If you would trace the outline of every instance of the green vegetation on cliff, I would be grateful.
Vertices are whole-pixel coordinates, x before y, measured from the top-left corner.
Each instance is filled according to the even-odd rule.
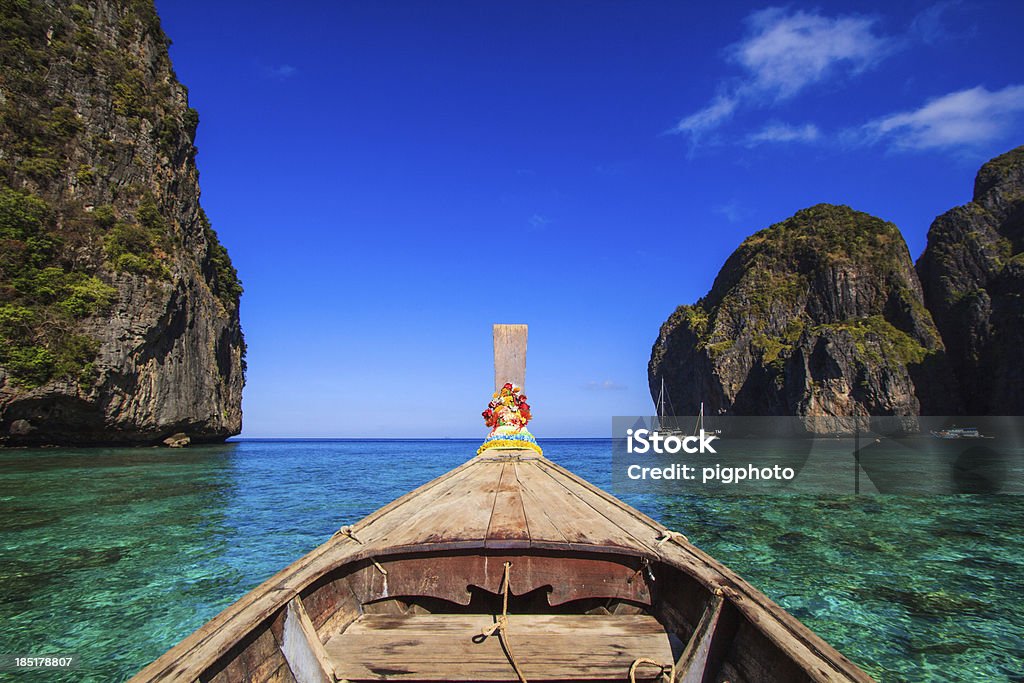
[[[815,333],[826,331],[847,333],[853,338],[856,350],[861,358],[875,365],[899,364],[904,365],[921,363],[934,350],[927,348],[908,334],[894,326],[881,315],[873,315],[846,322],[821,325],[812,328]]]
[[[844,206],[820,204],[797,212],[794,216],[760,231],[745,240],[731,259],[732,271],[721,277],[707,299],[697,303],[708,307],[701,314],[706,320],[695,332],[701,345],[720,348],[730,340],[716,335],[714,322],[723,315],[746,321],[753,333],[752,340],[766,364],[778,361],[792,348],[806,328],[821,331],[821,326],[814,326],[814,302],[807,306],[811,290],[827,282],[840,288],[853,286],[842,273],[855,272],[881,285],[857,294],[862,299],[860,315],[837,322],[853,332],[870,329],[871,337],[888,349],[906,350],[907,330],[901,330],[874,312],[882,310],[893,294],[918,314],[924,311],[923,305],[895,275],[907,269],[909,255],[901,234],[894,224]],[[844,296],[843,291],[828,294],[821,303],[826,310]],[[877,361],[877,354],[868,352],[859,336],[858,350],[865,351],[865,361]],[[920,362],[920,352],[899,355],[900,363],[915,357]]]
[[[914,384],[909,376],[943,348],[935,326],[923,304],[907,246],[894,224],[847,207],[819,203],[748,237],[726,261],[709,293],[694,304],[679,307],[662,326],[648,366],[653,391],[663,377],[677,407],[693,411],[702,401],[715,411],[736,411],[740,414],[837,414],[862,409],[883,414],[917,413]]]
[[[170,272],[161,256],[167,254],[171,248],[168,228],[151,195],[146,195],[138,206],[135,221],[119,221],[112,208],[108,206],[101,207],[100,225],[106,230],[103,240],[105,254],[107,258],[106,265],[116,271],[137,273],[155,278],[169,278]]]
[[[27,387],[40,385],[55,377],[68,376],[84,381],[90,378],[91,364],[99,344],[92,337],[74,332],[76,320],[106,312],[117,297],[117,290],[93,275],[62,265],[59,256],[62,246],[60,236],[45,229],[51,218],[49,205],[38,197],[6,188],[0,188],[0,345],[0,363],[18,384]]]
[[[214,292],[229,309],[237,309],[239,300],[243,291],[242,284],[225,247],[221,243],[204,210],[200,209],[200,221],[208,247],[208,257],[212,272],[211,286]]]
[[[765,266],[770,268],[776,263],[786,263],[798,266],[821,268],[840,263],[862,263],[870,261],[880,266],[897,267],[901,265],[896,259],[907,251],[901,234],[894,224],[843,205],[820,204],[799,211],[791,217],[758,232],[745,240],[740,247],[745,265],[750,265],[760,259],[765,259]]]
[[[176,165],[191,158],[198,114],[182,103],[166,53],[167,40],[151,0],[112,0],[106,3],[46,3],[35,0],[0,0],[0,167],[0,364],[17,387],[30,388],[61,378],[89,381],[100,342],[87,320],[105,315],[118,299],[118,283],[135,276],[157,283],[171,281],[175,252],[182,249],[183,227],[170,217],[169,202],[158,187],[145,181],[109,182],[116,176],[142,177],[153,164],[149,149]],[[199,216],[206,245],[204,273],[208,285],[229,312],[237,312],[241,288],[237,273],[204,214]],[[110,15],[117,18],[112,30],[98,30]],[[153,51],[139,49],[154,42],[160,49]],[[139,57],[151,53],[152,63]]]

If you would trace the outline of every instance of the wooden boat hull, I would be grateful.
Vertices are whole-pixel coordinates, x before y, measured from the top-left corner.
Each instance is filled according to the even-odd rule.
[[[627,680],[632,666],[635,680],[720,681],[871,681],[867,675],[775,603],[682,537],[553,463],[528,451],[483,454],[373,513],[266,581],[139,673],[132,681],[206,681],[465,680]],[[507,613],[503,632],[495,630]]]

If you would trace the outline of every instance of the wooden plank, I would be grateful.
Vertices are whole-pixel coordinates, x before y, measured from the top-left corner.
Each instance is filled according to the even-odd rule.
[[[706,677],[706,671],[712,642],[722,609],[723,601],[721,597],[715,596],[707,606],[688,643],[677,662],[677,673],[676,682],[681,683],[703,683]]]
[[[214,683],[224,683],[241,680],[259,682],[268,681],[284,662],[283,656],[279,649],[278,644],[270,628],[265,627],[256,634],[255,633],[237,646],[234,651],[229,651],[221,664],[200,676],[199,680]]]
[[[475,468],[481,461],[477,458],[471,458],[463,464],[436,478],[378,510],[352,525],[352,529],[358,538],[365,543],[384,545],[388,543],[387,536],[396,529],[405,526],[408,519],[433,502],[441,498],[454,487],[459,485],[467,470]]]
[[[287,605],[281,642],[281,650],[297,683],[333,683],[335,679],[333,669],[322,644],[300,598],[295,597]]]
[[[521,485],[520,469],[527,466],[532,467],[531,461],[513,463],[516,481],[526,520],[530,537],[531,546],[542,547],[546,544],[555,546],[566,545],[570,542],[548,515],[544,508],[543,503],[530,491]]]
[[[379,543],[397,547],[422,544],[467,541],[484,541],[486,535],[502,470],[502,462],[479,460],[473,466],[462,471],[450,487],[446,487],[443,494],[427,503],[379,541]]]
[[[437,614],[409,616],[364,615],[343,633],[328,642],[326,648],[339,677],[350,680],[445,680],[516,681],[516,675],[496,636],[478,638],[479,634],[493,625],[494,617],[490,615]],[[668,664],[673,660],[668,635],[656,619],[647,615],[510,615],[507,637],[518,662],[528,680],[585,680],[602,679],[625,680],[631,663],[640,656]],[[642,680],[651,680],[656,673],[645,667],[639,674]]]
[[[604,555],[569,555],[561,556],[488,554],[450,554],[409,557],[381,564],[387,569],[388,598],[430,597],[466,605],[471,603],[470,585],[500,596],[505,561],[511,562],[510,589],[513,599],[543,587],[549,587],[548,598],[551,606],[586,598],[623,599],[636,603],[651,604],[650,589],[643,577],[637,573],[639,561],[634,558],[622,560]],[[359,601],[365,603],[384,598],[383,592],[384,577],[375,567],[369,566],[351,577]]]
[[[727,653],[723,653],[723,657],[736,671],[738,680],[757,681],[786,681],[786,683],[808,683],[814,680],[807,671],[770,641],[761,630],[747,622],[743,622],[736,633],[735,638]]]
[[[517,468],[518,480],[523,491],[523,501],[526,508],[526,514],[531,523],[531,540],[537,545],[539,532],[533,528],[533,517],[545,516],[558,531],[560,537],[571,544],[609,546],[631,546],[623,538],[623,531],[612,524],[603,516],[563,486],[559,484],[542,469],[542,460],[521,462]]]
[[[325,642],[328,638],[359,616],[361,612],[359,602],[355,597],[348,582],[347,575],[335,575],[328,581],[322,581],[302,591],[303,605],[319,635],[320,639]]]
[[[481,460],[474,458],[452,472],[436,485],[399,510],[394,511],[375,520],[359,532],[359,538],[369,544],[378,547],[391,547],[404,545],[402,539],[408,537],[410,528],[419,528],[425,518],[429,519],[430,511],[450,501],[455,491],[464,496],[468,489],[466,483],[468,478],[479,476]]]
[[[298,683],[295,679],[291,671],[286,662],[282,659],[281,663],[277,670],[271,674],[268,678],[266,678],[264,683]],[[254,682],[259,679],[232,679],[235,680],[242,680]]]
[[[546,459],[536,461],[537,468],[543,471],[583,505],[590,507],[610,524],[618,529],[618,545],[628,546],[655,556],[659,554],[658,540],[666,530],[664,527],[584,480]]]
[[[528,326],[521,324],[494,324],[493,329],[495,381],[495,390],[500,389],[505,383],[510,382],[519,387],[525,387],[526,358]]]
[[[325,642],[331,637],[345,628],[362,613],[362,606],[356,597],[350,582],[351,576],[347,576],[339,581],[339,590],[343,594],[341,606],[317,628],[321,642]]]
[[[527,520],[514,462],[502,463],[502,468],[486,536],[485,547],[507,547],[513,542],[519,541],[528,546],[530,538]]]

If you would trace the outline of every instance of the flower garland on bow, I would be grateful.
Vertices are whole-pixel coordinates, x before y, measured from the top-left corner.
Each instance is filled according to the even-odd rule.
[[[500,426],[511,426],[521,430],[532,418],[532,414],[525,394],[521,394],[521,388],[510,383],[506,383],[502,388],[494,393],[490,402],[482,414],[486,425],[493,430]]]

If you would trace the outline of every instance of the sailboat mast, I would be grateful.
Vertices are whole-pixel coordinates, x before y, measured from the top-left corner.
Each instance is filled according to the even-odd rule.
[[[658,401],[656,407],[656,412],[658,417],[660,418],[664,416],[664,379],[662,376],[660,391]]]

